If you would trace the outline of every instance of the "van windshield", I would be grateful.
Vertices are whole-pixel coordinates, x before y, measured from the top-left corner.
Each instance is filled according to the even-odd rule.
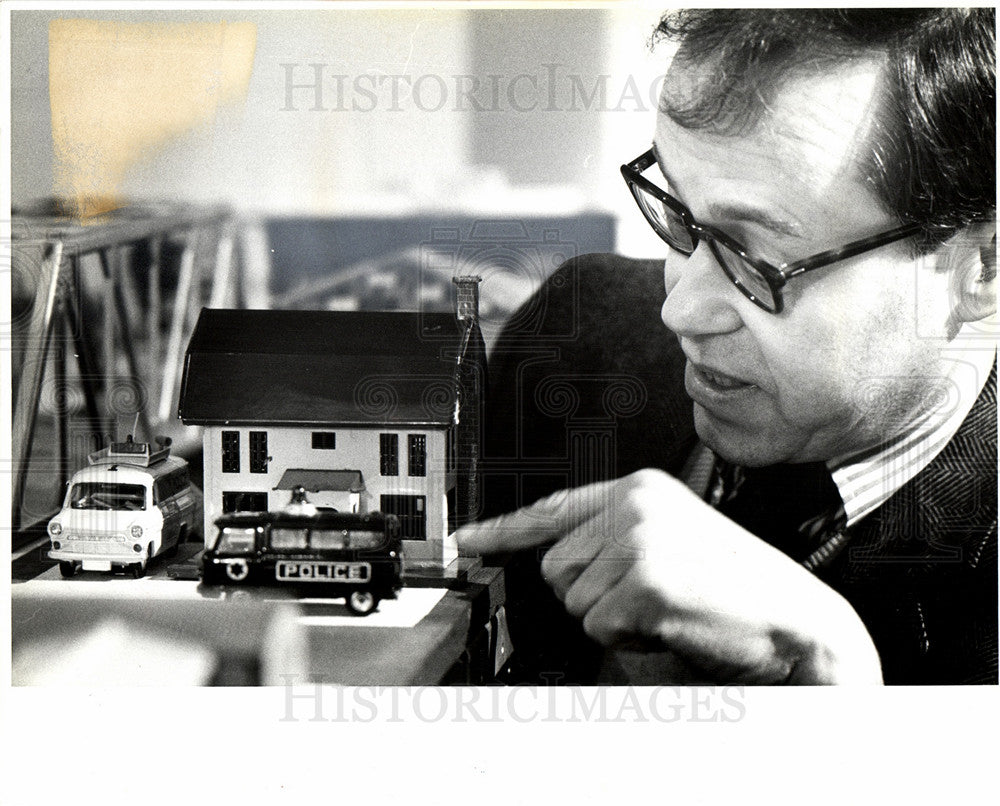
[[[70,505],[73,509],[84,510],[113,510],[144,511],[146,507],[146,488],[142,485],[99,482],[86,482],[73,485],[70,496]]]

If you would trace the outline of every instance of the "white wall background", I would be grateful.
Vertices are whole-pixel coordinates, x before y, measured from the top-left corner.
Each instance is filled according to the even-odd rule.
[[[12,191],[14,206],[52,193],[52,141],[48,101],[47,42],[49,19],[81,16],[130,22],[251,21],[258,27],[253,71],[245,102],[220,109],[214,120],[171,141],[134,166],[121,189],[130,197],[228,203],[241,210],[279,215],[398,214],[441,211],[518,214],[608,210],[619,219],[619,251],[638,256],[661,256],[665,249],[642,220],[618,173],[619,164],[641,152],[652,139],[656,79],[667,62],[666,50],[650,54],[647,43],[659,11],[630,5],[585,9],[467,9],[135,11],[68,12],[12,11]],[[312,63],[323,64],[325,111],[312,110],[312,90],[293,90],[293,111],[286,109],[286,63],[297,83],[313,81]],[[471,101],[460,99],[456,86],[470,87],[473,81],[481,82]],[[381,81],[375,100],[352,89],[356,82],[369,89]],[[345,76],[342,107],[338,110],[337,75]],[[391,92],[394,81],[401,91],[394,105]]]

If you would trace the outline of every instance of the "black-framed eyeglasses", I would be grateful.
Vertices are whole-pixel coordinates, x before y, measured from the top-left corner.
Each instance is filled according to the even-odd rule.
[[[732,283],[750,300],[768,312],[779,313],[783,310],[782,289],[791,278],[906,238],[920,232],[921,224],[907,224],[867,238],[852,242],[840,248],[821,252],[799,261],[778,266],[750,255],[740,243],[717,228],[699,223],[683,203],[640,174],[656,162],[655,150],[651,149],[631,162],[621,166],[621,172],[644,216],[661,239],[678,252],[690,257],[702,239],[707,242],[719,264]]]

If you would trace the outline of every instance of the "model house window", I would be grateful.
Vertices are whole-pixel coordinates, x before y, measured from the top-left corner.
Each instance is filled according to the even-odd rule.
[[[312,432],[312,449],[318,449],[329,450],[336,449],[336,432]]]
[[[398,434],[380,434],[380,473],[384,476],[398,476],[399,472],[398,467]]]
[[[222,431],[222,473],[240,473],[240,435],[238,431]]]
[[[268,498],[266,492],[239,491],[225,491],[222,493],[223,499],[223,513],[240,512],[246,511],[253,512],[266,512],[268,508]]]
[[[267,473],[268,467],[267,431],[249,431],[249,438],[250,466],[250,473]]]
[[[409,460],[409,476],[426,476],[426,436],[421,434],[412,434],[408,436]]]
[[[426,540],[426,525],[425,496],[401,495],[380,495],[380,508],[384,513],[396,515],[400,522],[400,536],[405,539],[418,540]]]

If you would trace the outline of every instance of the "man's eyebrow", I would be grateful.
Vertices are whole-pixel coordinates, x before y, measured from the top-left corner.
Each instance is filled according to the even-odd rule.
[[[708,208],[713,220],[725,220],[744,221],[756,224],[779,234],[795,238],[803,237],[802,226],[793,220],[777,218],[761,208],[737,203],[712,203]]]
[[[714,203],[709,205],[709,213],[714,221],[728,220],[733,221],[744,221],[756,224],[779,234],[795,238],[803,237],[802,225],[795,220],[778,218],[762,208],[747,204],[731,203]],[[658,167],[671,189],[676,187],[675,182],[670,176],[661,158],[655,143],[652,148]],[[670,194],[677,196],[679,200],[683,202],[679,192]]]

